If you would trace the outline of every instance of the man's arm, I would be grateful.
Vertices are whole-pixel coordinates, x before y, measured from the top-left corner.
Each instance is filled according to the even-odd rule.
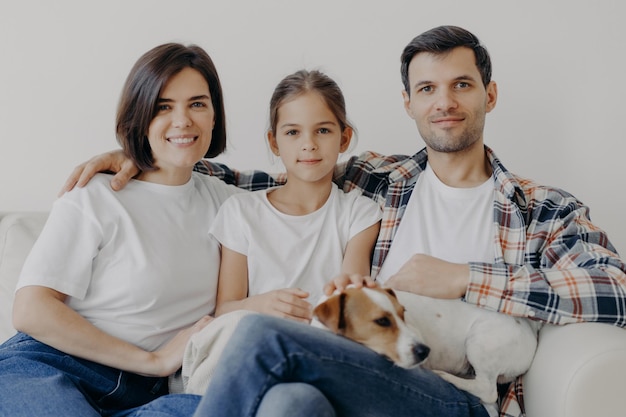
[[[81,187],[85,186],[94,175],[99,172],[108,172],[115,173],[114,177],[111,181],[111,188],[117,191],[121,189],[135,176],[139,173],[139,169],[135,165],[133,161],[129,158],[121,150],[117,150],[98,155],[83,163],[75,167],[60,191],[59,196],[70,190],[76,186]]]
[[[436,298],[449,298],[464,297],[467,302],[502,313],[534,319],[554,324],[563,324],[579,322],[605,322],[626,328],[626,266],[614,249],[605,233],[590,221],[587,208],[570,196],[560,200],[553,197],[534,201],[526,222],[520,219],[519,224],[500,224],[500,245],[504,255],[494,263],[455,264],[417,253],[384,284],[393,288]],[[517,217],[507,210],[509,219]]]
[[[140,172],[132,160],[125,155],[122,150],[115,150],[98,155],[75,167],[60,191],[59,196],[77,186],[82,188],[97,172],[106,172],[115,174],[111,182],[112,189],[117,191],[125,187],[128,182]],[[195,164],[194,170],[201,173],[217,177],[225,182],[250,191],[265,189],[275,186],[286,184],[286,173],[278,173],[272,174],[256,170],[242,171],[234,170],[223,164],[204,159]],[[342,189],[347,162],[337,164],[334,175],[334,181]]]
[[[250,191],[265,189],[275,186],[282,185],[286,182],[286,173],[272,174],[257,170],[241,171],[235,170],[230,168],[224,164],[214,162],[210,160],[204,159],[195,164],[194,170],[203,174],[210,175],[218,178],[225,182]]]
[[[508,314],[532,318],[554,324],[562,324],[587,321],[608,323],[624,327],[626,323],[626,266],[617,254],[605,233],[591,222],[588,215],[588,208],[572,198],[568,198],[555,206],[554,200],[546,199],[533,201],[524,243],[524,258],[522,264],[501,261],[494,264],[470,263],[469,282],[465,298],[468,302]],[[501,242],[506,251],[513,248],[506,248],[507,242]]]
[[[396,290],[409,292],[433,298],[448,299],[460,298],[464,296],[467,290],[470,274],[470,269],[468,264],[461,264],[453,263],[431,256],[423,254],[414,254],[400,269],[385,282],[385,286],[389,287]]]
[[[97,172],[107,172],[115,174],[111,181],[111,188],[117,191],[125,187],[130,180],[140,172],[136,165],[120,149],[98,155],[75,167],[60,191],[59,196],[77,186],[82,188]],[[223,164],[204,159],[195,164],[194,170],[203,174],[212,175],[228,183],[250,191],[258,190],[284,184],[286,180],[286,174],[282,173],[276,174],[269,174],[258,170],[242,171],[234,170]]]

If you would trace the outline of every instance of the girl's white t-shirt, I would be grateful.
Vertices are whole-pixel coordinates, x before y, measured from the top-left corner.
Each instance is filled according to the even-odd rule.
[[[418,178],[387,256],[377,277],[377,281],[384,282],[409,260],[413,254],[425,254],[454,263],[483,262],[492,263],[495,255],[494,240],[494,216],[493,212],[494,192],[494,182],[493,177],[477,187],[467,188],[453,188],[441,182],[428,163],[424,172]]]
[[[308,300],[315,304],[321,296],[324,284],[340,273],[346,246],[351,238],[380,220],[381,214],[379,206],[356,191],[345,193],[333,185],[329,198],[321,208],[312,213],[301,216],[288,215],[279,211],[269,202],[267,195],[272,189],[236,195],[226,201],[219,212],[211,232],[223,246],[247,256],[249,292],[250,296],[282,288],[300,288],[310,293]]]
[[[208,232],[221,205],[226,199],[240,190],[214,178],[194,172],[190,181],[182,186],[169,186],[134,180],[119,192],[112,191],[109,184],[111,175],[97,174],[85,188],[76,188],[55,201],[46,225],[24,264],[17,287],[35,285],[48,287],[68,295],[67,304],[101,330],[150,351],[156,350],[182,329],[192,324],[204,315],[214,312],[220,259],[219,244]]]

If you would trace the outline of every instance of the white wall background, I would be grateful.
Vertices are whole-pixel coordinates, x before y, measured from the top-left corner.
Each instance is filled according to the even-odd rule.
[[[72,168],[95,154],[118,147],[114,135],[114,118],[119,92],[130,67],[142,53],[162,42],[197,43],[209,52],[218,66],[225,89],[230,151],[218,159],[238,168],[282,169],[271,161],[264,140],[268,102],[274,86],[283,76],[302,67],[322,69],[337,80],[347,97],[349,115],[359,130],[359,142],[354,152],[370,149],[388,153],[413,153],[424,146],[412,122],[403,112],[398,58],[405,44],[418,33],[442,24],[457,24],[475,32],[491,52],[499,94],[498,106],[488,117],[485,139],[512,172],[570,191],[590,206],[592,219],[606,230],[620,253],[626,254],[626,194],[624,190],[626,95],[626,4],[621,0],[528,0],[524,1],[484,0],[464,1],[256,0],[109,0],[105,1],[63,0],[0,0],[0,210],[48,210]]]

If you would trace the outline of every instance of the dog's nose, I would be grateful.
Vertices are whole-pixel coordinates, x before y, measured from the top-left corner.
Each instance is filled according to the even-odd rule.
[[[413,354],[415,358],[419,359],[420,362],[424,360],[428,357],[430,350],[430,348],[423,344],[419,343],[415,345],[414,345],[412,349]]]

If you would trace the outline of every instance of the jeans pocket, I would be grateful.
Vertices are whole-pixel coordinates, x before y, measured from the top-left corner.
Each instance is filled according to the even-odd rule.
[[[120,371],[118,375],[117,383],[113,390],[100,398],[98,401],[98,406],[104,409],[127,409],[139,406],[147,403],[163,395],[167,394],[167,378],[147,377],[131,373]]]

